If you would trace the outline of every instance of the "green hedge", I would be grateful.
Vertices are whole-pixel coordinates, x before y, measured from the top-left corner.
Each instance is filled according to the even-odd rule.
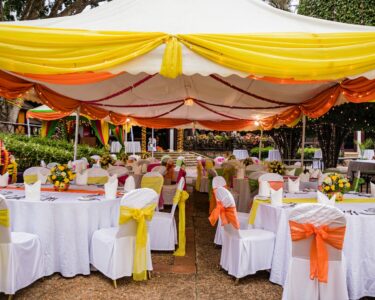
[[[4,141],[6,147],[16,158],[18,165],[18,170],[23,171],[28,168],[34,166],[39,166],[42,159],[47,163],[52,162],[65,163],[73,159],[73,144],[63,141],[37,137],[29,137],[22,135],[0,133],[0,139]],[[91,155],[101,155],[106,151],[102,148],[95,148],[84,145],[79,145],[77,154],[79,158],[86,157],[88,160]]]
[[[304,151],[304,159],[313,159],[315,151],[316,151],[320,148],[305,148]],[[296,159],[301,158],[301,150],[303,149],[299,149],[297,155]]]
[[[268,158],[268,152],[269,150],[273,150],[275,148],[271,147],[266,147],[261,149],[261,158],[264,159]],[[255,147],[250,150],[250,156],[253,157],[259,157],[259,147]]]

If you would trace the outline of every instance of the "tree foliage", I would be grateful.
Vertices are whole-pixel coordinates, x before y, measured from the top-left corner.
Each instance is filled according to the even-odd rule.
[[[298,8],[298,13],[304,15],[322,19],[346,23],[365,25],[375,25],[375,0],[300,0]]]

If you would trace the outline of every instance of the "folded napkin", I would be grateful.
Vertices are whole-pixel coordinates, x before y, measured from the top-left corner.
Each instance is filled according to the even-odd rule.
[[[317,191],[317,201],[318,203],[327,205],[334,206],[335,204],[336,197],[335,193],[331,198],[328,198],[326,195],[319,191]]]
[[[310,170],[311,176],[309,177],[317,179],[318,178],[322,175],[322,173],[320,169],[312,169],[314,170]]]
[[[302,172],[299,176],[300,181],[303,182],[309,182],[310,180],[310,174],[309,172],[305,173]]]
[[[135,190],[136,186],[135,188],[135,181],[133,176],[129,176],[126,180],[124,186],[124,192],[127,193],[133,190]]]
[[[41,162],[40,166],[44,168],[48,167],[47,166],[45,162],[43,161],[45,160],[41,160]]]
[[[294,182],[292,179],[288,178],[288,192],[291,193],[295,193],[299,192],[300,186],[300,178],[297,178]]]
[[[274,206],[282,206],[283,200],[283,188],[281,188],[277,190],[275,190],[271,188],[270,191],[271,205]]]
[[[105,185],[104,183],[105,197],[108,200],[116,199],[118,184],[117,174],[113,174],[115,175],[109,177],[108,181]]]
[[[25,183],[25,196],[26,200],[31,201],[40,201],[41,197],[41,181],[38,180],[38,181],[33,184],[29,184]]]
[[[43,175],[42,173],[38,172],[37,175],[38,181],[42,182],[40,183],[42,184],[46,184],[48,177],[48,175]]]
[[[290,170],[285,170],[285,175],[288,176],[295,176],[295,173],[296,169],[292,169]]]
[[[8,172],[4,173],[6,174],[0,175],[0,187],[6,187],[8,185],[9,179],[9,174]]]
[[[88,173],[87,171],[83,171],[83,173],[77,172],[76,175],[75,181],[76,185],[87,185],[88,177]]]

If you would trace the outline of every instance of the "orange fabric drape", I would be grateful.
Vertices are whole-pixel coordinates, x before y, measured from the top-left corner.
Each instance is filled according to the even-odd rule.
[[[268,181],[268,182],[270,186],[273,190],[280,190],[278,189],[283,188],[284,182],[282,181]]]
[[[47,83],[67,85],[78,85],[95,83],[113,78],[123,73],[123,72],[118,74],[114,74],[107,72],[97,72],[99,73],[91,72],[85,72],[81,73],[57,74],[50,75],[52,74],[30,74],[14,73],[33,80],[36,80]]]
[[[313,279],[317,278],[321,282],[327,283],[328,279],[328,261],[329,259],[326,244],[328,244],[337,249],[342,250],[345,234],[346,227],[345,226],[333,228],[326,225],[316,227],[312,224],[301,224],[293,221],[289,221],[292,241],[297,241],[305,239],[313,235],[310,251],[310,278]]]
[[[237,229],[241,228],[237,216],[236,207],[224,207],[221,202],[222,201],[217,201],[215,209],[212,211],[209,217],[209,220],[212,226],[214,226],[219,218],[220,217],[222,224],[222,226],[227,224],[231,224]]]
[[[248,120],[234,120],[214,121],[205,121],[199,120],[198,123],[203,126],[210,129],[215,130],[230,131],[237,130],[241,130],[254,125],[254,121]]]
[[[325,83],[330,81],[324,80],[298,80],[291,78],[285,78],[267,77],[261,77],[253,75],[249,75],[248,78],[257,80],[280,84],[307,84],[312,83],[310,84]]]
[[[375,80],[369,80],[363,77],[352,80],[346,80],[341,83],[341,90],[346,99],[351,102],[358,103],[373,101],[375,100]]]
[[[46,113],[40,112],[36,112],[28,111],[26,115],[27,118],[34,118],[36,119],[48,121],[60,119],[70,115],[72,113],[70,112],[50,112]]]
[[[33,87],[33,83],[30,83],[24,80],[7,73],[0,70],[0,96],[1,96],[7,99],[15,99],[21,96],[31,88]]]
[[[140,126],[144,126],[150,128],[159,129],[168,128],[172,128],[185,125],[191,123],[192,121],[188,119],[181,119],[161,118],[150,119],[136,118],[132,118],[136,123],[136,124]]]

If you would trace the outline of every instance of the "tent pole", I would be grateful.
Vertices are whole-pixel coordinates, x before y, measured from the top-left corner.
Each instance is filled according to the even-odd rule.
[[[302,142],[301,159],[301,166],[303,170],[304,162],[304,154],[305,144],[306,128],[306,117],[304,114],[302,117]]]
[[[127,152],[127,146],[128,134],[127,130],[128,126],[128,122],[126,122],[125,127],[125,138],[124,149],[126,155]]]
[[[260,162],[261,160],[262,146],[263,132],[263,128],[260,129],[261,133],[260,138],[259,148],[259,152],[258,157]]]
[[[152,146],[154,146],[153,142],[154,138],[154,128],[152,128],[152,136],[151,140],[152,154],[152,158],[154,158],[154,147]]]
[[[31,135],[31,131],[29,118],[27,118],[27,133],[29,139]]]
[[[80,107],[78,107],[76,113],[76,122],[75,133],[74,150],[74,160],[73,158],[74,162],[77,158],[78,139],[79,127],[80,111]]]
[[[131,130],[131,138],[133,151],[133,155],[135,155],[134,139],[133,127],[132,125]]]

